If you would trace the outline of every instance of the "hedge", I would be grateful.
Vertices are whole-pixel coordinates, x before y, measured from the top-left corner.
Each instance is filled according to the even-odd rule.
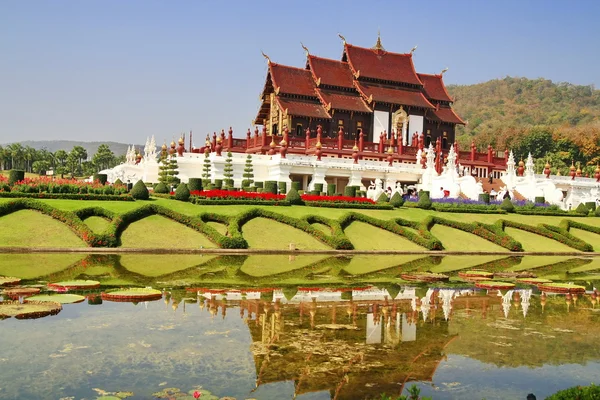
[[[193,191],[198,190],[196,191],[201,191],[203,187],[202,184],[202,179],[200,178],[189,178],[188,183],[188,189],[191,191],[189,192]]]
[[[214,181],[214,185],[213,185],[215,189],[222,189],[223,185],[223,180],[221,179],[215,179]]]
[[[354,186],[346,186],[344,190],[344,196],[351,197],[356,197],[356,187]]]
[[[326,208],[332,208],[355,209],[369,209],[388,210],[392,210],[393,206],[389,204],[385,203],[371,204],[373,203],[343,203],[339,202],[319,201],[306,201],[303,203],[307,206]]]
[[[286,194],[287,192],[287,183],[285,182],[278,182],[278,193],[281,194]]]
[[[583,203],[580,203],[575,210],[575,212],[576,212],[583,215],[588,215],[590,211],[588,207]]]
[[[593,247],[589,244],[578,238],[570,234],[566,229],[545,224],[541,224],[537,226],[532,226],[513,221],[504,220],[500,220],[495,223],[501,226],[503,230],[507,227],[511,227],[542,236],[551,239],[555,240],[568,246],[584,252],[589,252],[593,251]]]
[[[545,197],[543,196],[538,196],[534,197],[534,203],[537,204],[545,204],[546,202]]]
[[[43,199],[55,199],[78,200],[91,200],[114,201],[134,201],[134,198],[130,195],[116,195],[94,194],[83,194],[61,193],[33,193],[11,192],[0,192],[0,198],[20,198]]]
[[[295,181],[294,180],[291,184],[291,188],[296,189],[294,190],[299,191],[301,188],[301,182]]]
[[[181,201],[188,201],[190,197],[190,191],[185,183],[180,183],[177,188],[175,192],[175,199]]]
[[[103,185],[105,185],[107,182],[108,178],[107,174],[94,174],[93,176],[93,180],[94,182],[98,182]]]
[[[275,194],[278,194],[278,182],[276,181],[265,181],[264,190],[264,192]]]
[[[418,208],[425,209],[429,209],[432,207],[432,203],[429,196],[429,192],[427,191],[423,191],[419,192],[419,199],[416,206]]]
[[[286,196],[286,199],[290,204],[295,205],[303,205],[304,203],[301,197],[298,193],[296,189],[292,187]]]
[[[439,212],[462,213],[488,214],[506,214],[507,212],[501,209],[490,208],[486,206],[481,206],[473,205],[472,207],[466,206],[453,206],[450,204],[446,204],[432,203],[432,209]],[[478,208],[480,207],[487,207],[485,208]]]
[[[336,191],[336,184],[327,184],[327,194],[328,196],[332,196],[335,195]]]
[[[154,188],[153,194],[168,194],[169,192],[169,190],[165,184],[161,182],[159,182]]]
[[[290,206],[291,204],[286,200],[258,200],[246,199],[218,200],[211,200],[199,198],[194,196],[189,201],[193,203],[199,205],[258,205],[281,206]]]
[[[404,200],[400,194],[400,192],[396,191],[392,196],[390,200],[390,205],[391,205],[396,208],[400,207],[404,204]]]
[[[316,183],[315,182],[313,191],[318,191],[319,193],[323,192],[323,187],[324,187],[322,183]]]
[[[14,169],[9,171],[8,182],[9,186],[13,186],[16,182],[23,181],[25,177],[25,171],[21,170],[14,170]]]
[[[146,186],[142,180],[138,180],[131,190],[131,195],[134,199],[139,200],[148,200],[149,198],[149,194],[148,190]]]
[[[478,200],[487,204],[491,203],[490,202],[490,194],[488,193],[480,193],[478,196]]]

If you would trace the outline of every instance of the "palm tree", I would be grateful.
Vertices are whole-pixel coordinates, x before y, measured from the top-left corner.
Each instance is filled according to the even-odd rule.
[[[6,148],[10,150],[11,162],[11,169],[15,169],[19,167],[22,167],[24,158],[24,150],[23,146],[19,143],[12,143]]]

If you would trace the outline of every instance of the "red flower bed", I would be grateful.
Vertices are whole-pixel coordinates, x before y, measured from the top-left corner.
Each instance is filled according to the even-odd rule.
[[[303,201],[312,202],[324,202],[347,203],[362,203],[375,204],[375,201],[367,198],[361,197],[337,196],[326,196],[305,194],[301,196]]]
[[[233,199],[246,200],[285,200],[286,195],[280,195],[269,193],[261,192],[263,193],[255,192],[236,191],[218,190],[209,190],[205,191],[192,191],[189,193],[193,196],[196,196],[200,198],[210,199],[214,199],[229,200]]]

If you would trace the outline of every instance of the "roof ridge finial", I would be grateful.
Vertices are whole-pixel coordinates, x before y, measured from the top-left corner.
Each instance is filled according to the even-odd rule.
[[[382,45],[381,40],[380,33],[380,29],[378,29],[378,36],[376,44],[372,48],[372,49],[377,50],[381,50],[385,51],[385,50]]]
[[[268,62],[268,64],[271,64],[272,62],[269,56],[267,55],[261,50],[261,52],[263,56]]]
[[[418,45],[415,45],[410,51],[411,56],[415,51],[417,49]]]
[[[346,40],[344,36],[342,34],[338,33],[338,37],[342,40],[344,45],[346,44]]]
[[[440,76],[443,76],[444,73],[448,71],[449,68],[447,67],[445,68],[440,72]]]
[[[302,48],[303,48],[305,52],[307,57],[310,55],[309,49],[301,42],[300,41]]]

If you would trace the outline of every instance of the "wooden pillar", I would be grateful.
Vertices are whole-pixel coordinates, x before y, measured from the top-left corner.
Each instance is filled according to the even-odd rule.
[[[362,152],[363,152],[364,148],[364,131],[363,133],[362,129],[359,135],[359,145],[358,143],[359,151]]]
[[[230,127],[228,133],[228,139],[227,143],[228,147],[228,150],[231,150],[233,147],[233,132],[232,127]]]
[[[311,132],[310,131],[310,127],[307,127],[306,131],[305,132],[305,150],[308,150],[310,145],[310,136]]]
[[[338,144],[338,150],[342,150],[343,148],[343,141],[344,131],[342,127],[340,127],[338,131],[338,141],[337,146]],[[339,156],[337,157],[341,157],[341,153],[337,155]]]
[[[252,135],[250,129],[251,128],[248,128],[246,142],[246,149],[248,149],[250,148]]]

